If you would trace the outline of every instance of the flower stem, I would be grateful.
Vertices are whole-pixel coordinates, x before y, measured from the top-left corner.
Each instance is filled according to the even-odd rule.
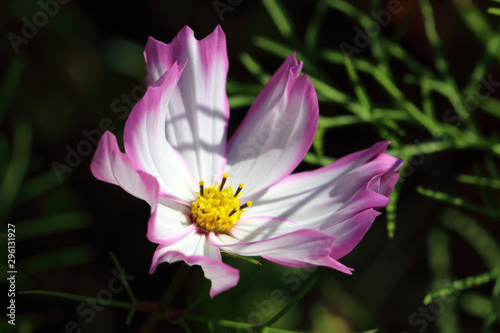
[[[152,332],[158,323],[163,317],[163,316],[174,299],[177,293],[189,270],[189,265],[184,264],[177,270],[176,274],[171,282],[168,286],[164,294],[159,303],[157,311],[149,316],[139,332],[141,333],[148,333]]]

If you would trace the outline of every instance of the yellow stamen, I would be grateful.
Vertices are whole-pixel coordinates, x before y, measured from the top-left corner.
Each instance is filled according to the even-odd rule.
[[[202,181],[199,182],[200,190],[200,195],[203,196],[204,194],[204,182]]]
[[[241,184],[238,186],[238,188],[234,196],[237,197],[239,193],[240,193],[244,186],[245,185]]]
[[[227,173],[224,173],[223,178],[220,185],[219,190],[222,191],[224,187],[226,181],[228,177],[229,177]]]
[[[200,192],[197,192],[197,200],[192,203],[192,209],[193,220],[199,228],[207,232],[214,231],[220,233],[227,233],[236,223],[239,219],[245,208],[251,207],[252,203],[248,201],[240,207],[238,197],[244,185],[240,184],[235,194],[233,187],[223,188],[229,176],[225,173],[221,182],[220,186],[212,185],[208,188],[204,188],[204,182],[200,180]]]

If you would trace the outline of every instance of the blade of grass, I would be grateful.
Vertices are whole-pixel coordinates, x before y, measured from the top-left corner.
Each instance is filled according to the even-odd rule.
[[[284,308],[276,314],[276,315],[263,325],[260,327],[269,327],[271,326],[287,313],[288,313],[295,304],[301,300],[314,285],[317,281],[317,277],[314,277],[307,283],[305,287],[300,290]]]
[[[487,333],[492,332],[492,325],[496,322],[499,315],[500,293],[500,274],[498,276],[492,292],[490,310],[485,320],[482,328],[481,333]]]
[[[457,211],[458,210],[449,209],[443,213],[442,223],[449,229],[455,232],[468,242],[471,246],[479,255],[491,270],[498,269],[500,266],[500,246],[498,243],[497,239],[481,226],[473,219]]]
[[[426,305],[430,303],[435,299],[436,299],[453,294],[457,295],[457,292],[468,289],[483,285],[492,281],[499,277],[500,270],[498,269],[493,270],[493,271],[473,276],[470,276],[464,279],[454,281],[448,284],[447,285],[429,293],[424,297],[424,304]]]
[[[459,197],[455,196],[442,192],[436,191],[419,186],[417,188],[417,192],[427,197],[440,201],[445,202],[449,204],[469,210],[482,213],[490,213],[485,211],[485,208],[479,205]],[[494,217],[496,216],[491,216]]]
[[[500,34],[496,33],[487,43],[483,56],[480,59],[476,64],[469,78],[467,86],[464,90],[464,96],[475,96],[479,98],[483,96],[477,96],[478,94],[477,90],[480,84],[482,79],[486,76],[492,60],[498,53],[498,51],[500,44]]]
[[[74,301],[91,303],[95,304],[99,303],[97,299],[82,295],[60,292],[55,291],[33,290],[28,291],[22,291],[17,294],[22,295],[40,295],[61,298]],[[123,301],[111,300],[107,300],[106,306],[129,309],[134,306],[132,303]]]
[[[288,14],[279,0],[261,0],[264,6],[271,17],[281,35],[288,41],[295,45],[298,44],[295,39],[296,34],[295,33],[293,23]]]
[[[345,67],[354,89],[354,91],[364,112],[358,115],[362,120],[368,121],[371,119],[371,115],[370,111],[371,107],[371,102],[370,98],[360,80],[356,70],[354,67],[352,62],[349,57],[344,57],[344,63]]]
[[[264,85],[268,82],[271,76],[264,69],[251,55],[246,52],[242,52],[239,56],[240,60],[247,70],[258,79],[261,84]]]
[[[436,29],[436,24],[433,9],[429,1],[430,0],[422,0],[418,2],[424,19],[424,26],[427,38],[432,49],[435,67],[446,84],[448,84],[450,88],[450,101],[461,120],[467,125],[470,130],[475,128],[472,123],[472,114],[466,111],[463,105],[457,85],[451,73],[449,65],[444,55],[443,54],[441,41]]]
[[[228,98],[229,105],[231,110],[248,107],[254,102],[255,98],[255,96],[234,95],[233,95],[229,97]]]
[[[449,236],[447,232],[441,228],[434,228],[429,234],[427,238],[428,254],[428,262],[429,268],[432,273],[432,288],[436,289],[445,281],[447,282],[452,280],[453,278],[451,271],[451,257],[449,240]],[[436,320],[436,323],[441,333],[457,333],[461,332],[458,322],[457,313],[455,308],[456,302],[451,303],[453,304],[447,304],[440,315]]]
[[[93,251],[87,247],[70,247],[54,251],[42,253],[23,260],[24,261],[19,262],[19,266],[24,273],[30,274],[34,274],[54,269],[69,267],[80,265],[90,262],[93,257]]]
[[[500,8],[488,8],[487,11],[490,14],[496,15],[500,16]]]
[[[51,169],[49,169],[44,172],[24,182],[21,187],[19,193],[18,199],[18,203],[24,203],[28,201],[36,198],[59,185],[60,185],[60,181],[54,175],[54,171]]]
[[[328,5],[326,4],[331,0],[322,0],[318,2],[315,8],[314,13],[305,31],[305,38],[304,43],[305,49],[309,56],[315,56],[317,49],[320,35],[321,31],[321,25],[327,12]]]
[[[16,239],[19,241],[52,234],[82,229],[90,225],[90,214],[84,211],[79,211],[75,212],[63,213],[60,214],[24,221],[16,223]]]
[[[25,55],[19,54],[14,57],[9,65],[7,72],[3,80],[2,84],[0,88],[0,122],[1,124],[5,115],[18,87],[20,81],[26,67],[27,59]]]
[[[14,139],[12,152],[12,156],[9,162],[5,173],[0,183],[0,222],[5,219],[10,209],[13,205],[16,199],[29,165],[31,147],[32,133],[31,126],[26,122],[23,121],[16,124],[14,130]]]
[[[125,275],[123,272],[122,267],[113,252],[108,252],[112,260],[115,267],[119,273],[120,277],[121,277],[121,281],[126,281]],[[131,288],[129,283],[122,283],[126,290],[131,300],[134,305],[138,303],[138,301],[133,292]]]
[[[324,80],[325,78],[324,76],[310,60],[299,50],[288,45],[286,45],[269,38],[261,36],[255,36],[253,39],[253,44],[257,47],[265,51],[284,59],[294,52],[296,52],[297,59],[302,60],[304,64],[304,71],[310,74],[320,78]]]

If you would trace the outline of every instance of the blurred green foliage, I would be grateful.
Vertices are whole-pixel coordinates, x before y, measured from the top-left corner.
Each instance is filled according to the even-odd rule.
[[[237,56],[230,56],[231,68],[240,66],[254,77],[230,70],[227,88],[231,109],[245,109],[251,104],[280,61],[295,51],[317,91],[321,113],[316,138],[304,161],[315,167],[327,165],[340,155],[381,139],[392,141],[389,153],[406,161],[386,212],[386,230],[375,229],[345,261],[357,268],[352,278],[325,271],[311,273],[270,265],[226,259],[243,271],[240,286],[210,301],[207,283],[198,272],[182,279],[187,297],[171,295],[172,311],[181,311],[183,315],[168,319],[168,331],[251,332],[370,332],[417,331],[411,315],[449,298],[434,324],[426,323],[426,332],[494,332],[500,324],[500,248],[499,241],[500,173],[498,167],[500,152],[500,103],[496,79],[500,62],[498,20],[486,13],[499,14],[498,8],[482,8],[472,1],[455,1],[445,4],[431,0],[401,1],[403,10],[391,16],[388,23],[376,33],[368,30],[391,1],[372,0],[369,5],[341,0],[321,0],[314,2],[307,18],[286,1],[266,0],[251,5],[244,3],[224,14],[245,17],[246,21],[233,23],[239,32],[228,43],[229,50],[237,48]],[[83,332],[138,331],[166,285],[175,285],[171,276],[178,267],[164,268],[150,278],[146,273],[152,251],[135,221],[144,207],[131,203],[112,190],[96,190],[89,181],[88,168],[75,168],[61,184],[49,165],[62,157],[42,145],[53,144],[62,152],[66,142],[80,139],[81,128],[96,128],[101,118],[111,117],[118,137],[124,123],[111,108],[115,99],[143,84],[144,70],[142,51],[145,38],[100,35],[99,18],[88,19],[85,5],[74,2],[67,5],[46,27],[52,33],[42,34],[22,51],[9,59],[0,89],[0,221],[16,225],[19,302],[34,303],[17,313],[17,327],[9,326],[5,317],[0,322],[1,332],[43,332],[59,330],[70,320],[78,320]],[[114,315],[101,311],[95,323],[87,325],[75,314],[76,302],[87,302],[96,290],[105,289],[111,267],[125,275],[114,253],[109,260],[104,254],[116,248],[126,267],[142,274],[107,306],[119,308]],[[194,1],[181,4],[151,3],[153,22],[183,21],[190,15],[169,8],[174,5],[199,19]],[[261,325],[252,325],[248,318],[273,290],[283,291],[286,302],[272,309]],[[12,1],[8,10],[18,20],[39,10],[38,2]],[[117,24],[124,18],[126,27],[138,28],[134,21],[115,13],[121,5],[106,10],[100,2],[96,11]],[[446,16],[455,18],[451,30],[460,28],[460,46],[453,48],[443,25],[450,20]],[[475,49],[475,58],[466,61],[469,67],[456,69],[457,57],[469,55],[467,48]],[[22,80],[43,85],[49,76],[52,92],[45,95]],[[45,58],[43,51],[56,38],[64,42]],[[354,43],[360,30],[368,38],[363,47]],[[0,278],[5,281],[6,265],[0,260]],[[70,303],[53,302],[52,297],[67,299]],[[252,46],[239,33],[250,34]],[[259,27],[263,11],[268,22]],[[159,25],[162,33],[173,26]],[[132,11],[140,13],[139,5],[133,4]],[[439,178],[445,185],[427,180]],[[170,39],[180,26],[165,37]],[[442,162],[445,155],[452,162]]]

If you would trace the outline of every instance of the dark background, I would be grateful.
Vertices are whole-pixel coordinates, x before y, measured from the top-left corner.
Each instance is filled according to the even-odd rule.
[[[0,41],[0,72],[4,78],[12,61],[26,65],[1,123],[1,131],[8,146],[12,145],[18,123],[29,124],[33,138],[24,185],[31,179],[42,179],[27,189],[23,186],[5,218],[6,223],[59,218],[60,233],[38,234],[17,242],[18,290],[51,290],[95,297],[112,279],[113,264],[107,252],[114,252],[127,273],[134,276],[131,285],[139,301],[158,301],[179,265],[162,264],[154,275],[147,274],[155,247],[145,236],[149,207],[117,187],[98,181],[92,177],[89,167],[95,144],[88,145],[84,131],[97,133],[102,119],[108,118],[119,141],[125,124],[124,110],[131,110],[125,99],[135,103],[142,90],[145,69],[142,51],[149,35],[168,43],[185,24],[193,29],[197,38],[203,38],[219,24],[227,35],[230,80],[252,84],[259,84],[239,61],[240,52],[248,52],[272,73],[283,61],[255,47],[252,41],[258,35],[283,40],[261,2],[244,0],[220,19],[211,1],[72,1],[59,5],[58,13],[32,38],[15,52],[7,37],[11,32],[21,35],[25,17],[31,20],[41,7],[35,0],[4,1],[0,6],[2,33]],[[398,224],[395,239],[387,238],[384,214],[378,218],[361,244],[341,262],[356,269],[352,277],[323,267],[310,274],[266,262],[260,267],[232,259],[227,260],[241,270],[242,281],[236,288],[200,305],[194,312],[232,321],[251,320],[249,316],[274,289],[282,290],[289,301],[313,274],[319,278],[318,284],[275,326],[309,332],[314,327],[333,325],[340,332],[362,331],[378,327],[383,332],[416,332],[421,326],[411,325],[408,318],[423,307],[422,300],[431,289],[427,239],[429,231],[434,230],[446,206],[442,203],[422,197],[414,190],[418,185],[476,200],[480,196],[457,182],[452,175],[473,172],[474,163],[484,160],[482,151],[445,152],[427,156],[412,175],[405,178],[398,209]],[[130,326],[125,326],[126,310],[109,308],[97,312],[90,324],[76,312],[79,302],[38,295],[17,295],[17,322],[36,332],[62,332],[67,322],[76,321],[83,332],[136,332],[145,320],[146,314],[136,313]],[[459,85],[464,85],[482,50],[480,44],[461,22],[451,1],[433,1],[433,5],[445,53]],[[410,17],[399,43],[425,65],[432,67],[432,57],[416,2],[406,1],[405,8],[382,33],[389,34]],[[336,158],[367,147],[381,139],[374,127],[355,126],[328,133],[325,139],[325,154]],[[468,243],[454,235],[451,240],[453,278],[459,279],[484,272],[488,269]],[[320,46],[335,48],[343,41],[353,41],[355,22],[332,10],[323,23]],[[316,1],[287,1],[284,6],[292,19],[300,40],[304,39],[304,30],[314,13]],[[201,293],[207,294],[209,282],[203,278],[201,270],[196,267],[191,270],[174,305],[178,309],[186,306],[186,294],[194,300]],[[352,91],[344,68],[323,64],[322,69],[340,90]],[[464,332],[479,332],[483,320],[458,309]],[[72,162],[76,165],[56,175],[54,162],[68,165],[68,153],[79,148],[88,153]],[[499,235],[498,221],[478,214],[478,220],[491,234]],[[320,113],[329,116],[348,113],[342,107],[320,103]],[[478,121],[486,133],[497,131],[499,122],[479,115]],[[243,108],[231,110],[230,133],[238,124],[247,110]],[[376,86],[368,84],[367,88],[378,103],[387,102]],[[182,332],[179,326],[162,323],[157,332]],[[425,133],[409,129],[408,143],[425,138]],[[417,88],[402,87],[409,98],[419,104]],[[491,294],[492,283],[473,289],[477,293]],[[206,332],[206,326],[189,322],[193,332]],[[425,332],[437,332],[433,321],[429,321]],[[436,109],[444,110],[449,105],[438,99]],[[124,290],[113,298],[129,300]],[[368,2],[356,1],[360,8],[369,9]],[[396,80],[403,81],[403,72],[399,77],[396,63]],[[216,332],[231,332],[231,329],[216,328]],[[445,305],[458,308],[458,301]],[[301,169],[317,167],[305,163]],[[364,49],[362,56],[370,57],[369,51]],[[64,224],[77,226],[64,230]],[[499,73],[495,64],[490,72]]]

